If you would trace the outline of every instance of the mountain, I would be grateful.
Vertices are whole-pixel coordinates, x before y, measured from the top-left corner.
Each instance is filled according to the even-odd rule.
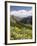
[[[12,11],[11,10],[10,15],[12,15],[16,16],[20,18],[27,17],[32,15],[32,10],[20,10],[16,11]]]
[[[20,22],[24,23],[25,24],[32,24],[32,16],[27,16],[29,17],[24,17]]]
[[[10,18],[12,19],[10,19],[11,23],[12,26],[12,24],[17,22],[19,24],[23,23],[24,24],[31,24],[32,26],[32,16],[25,17],[21,18],[13,15],[12,14]]]
[[[15,26],[13,24],[17,25],[16,24],[18,23],[21,24],[19,22],[23,19],[16,16],[12,15],[10,17],[10,25],[13,26]]]
[[[23,18],[13,15],[11,15],[12,19],[14,19],[18,21],[20,21],[25,17],[21,17]]]

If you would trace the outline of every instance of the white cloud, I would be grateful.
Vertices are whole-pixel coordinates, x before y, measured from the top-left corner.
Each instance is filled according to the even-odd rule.
[[[33,15],[32,14],[32,10],[26,11],[28,10],[19,10],[17,11],[11,11],[11,15],[14,15],[20,17],[25,17]]]

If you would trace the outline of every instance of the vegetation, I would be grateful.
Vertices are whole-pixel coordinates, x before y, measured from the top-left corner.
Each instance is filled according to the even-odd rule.
[[[10,19],[10,39],[13,40],[25,39],[31,39],[32,37],[32,25],[30,24],[26,24],[19,22],[14,19],[14,20],[13,22],[11,17]]]

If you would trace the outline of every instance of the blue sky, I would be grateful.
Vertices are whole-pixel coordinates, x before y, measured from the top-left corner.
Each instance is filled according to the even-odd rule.
[[[32,16],[32,7],[26,6],[10,6],[10,14],[16,16],[21,17],[19,18],[30,16]]]
[[[23,10],[31,10],[32,8],[33,7],[25,6],[10,6],[10,11],[14,11]]]

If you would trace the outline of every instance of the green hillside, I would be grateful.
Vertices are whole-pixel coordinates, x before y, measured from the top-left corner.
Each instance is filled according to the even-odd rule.
[[[22,23],[15,20],[15,18],[13,22],[12,20],[12,16],[10,19],[10,39],[13,40],[24,39],[31,39],[32,37],[32,25],[28,24],[22,24]]]

